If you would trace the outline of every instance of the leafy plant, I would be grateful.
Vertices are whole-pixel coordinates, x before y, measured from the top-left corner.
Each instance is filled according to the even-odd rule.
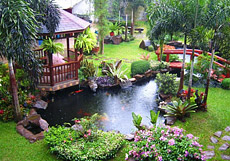
[[[179,61],[179,56],[175,54],[170,54],[169,57],[169,62]],[[166,61],[166,56],[168,55],[164,54],[163,53],[162,60],[165,61]]]
[[[137,74],[144,74],[150,67],[150,63],[147,61],[142,60],[138,61],[134,61],[131,65],[131,75],[133,76]]]
[[[154,49],[153,45],[149,45],[151,46],[148,46],[148,51],[153,52],[154,50]]]
[[[75,39],[76,41],[74,47],[77,49],[83,49],[83,51],[85,51],[89,53],[95,45],[96,43],[94,39],[87,37],[89,36],[85,34],[81,34],[76,38]]]
[[[158,117],[160,113],[160,111],[157,112],[157,114],[152,110],[150,110],[150,116],[151,122],[153,125],[156,124]]]
[[[43,51],[47,51],[49,53],[54,54],[52,53],[64,52],[64,45],[61,43],[56,43],[50,38],[47,39],[49,40],[44,40],[42,44],[41,43],[41,48],[43,48]]]
[[[80,71],[81,71],[84,78],[87,79],[90,77],[95,77],[96,75],[96,67],[94,65],[93,61],[90,62],[86,59],[85,59],[81,62],[81,66]]]
[[[137,115],[133,112],[132,111],[133,122],[134,126],[139,130],[144,128],[141,127],[142,118],[139,114]]]
[[[140,59],[148,61],[150,58],[150,53],[146,54],[142,53],[140,56]]]
[[[177,86],[178,86],[176,82],[176,74],[169,74],[169,72],[163,74],[159,73],[157,74],[156,78],[156,82],[158,86],[158,91],[163,93],[164,94],[168,94],[175,95],[178,88]]]
[[[225,78],[222,82],[221,86],[225,89],[230,89],[230,78]]]
[[[165,106],[165,109],[168,111],[166,115],[164,116],[174,116],[180,118],[178,119],[182,119],[184,118],[186,114],[193,113],[194,113],[196,108],[198,108],[197,104],[196,104],[191,105],[186,101],[183,103],[180,99],[179,102],[175,101],[172,102],[172,105],[168,104],[169,105]]]
[[[155,127],[150,129],[142,130],[137,131],[134,138],[134,142],[130,142],[126,148],[125,147],[126,153],[127,151],[125,160],[132,159],[140,161],[153,160],[164,160],[168,161],[173,160],[205,160],[205,156],[203,154],[202,146],[198,142],[198,138],[190,134],[184,135],[184,130],[177,127],[161,126],[163,127]]]
[[[114,79],[114,83],[116,83],[114,84],[119,83],[119,81],[123,81],[122,77],[124,76],[124,72],[128,69],[122,70],[122,65],[120,60],[117,64],[113,63],[112,63],[111,67],[109,64],[108,66],[109,72],[107,72],[108,77],[109,76],[112,76]]]
[[[164,69],[168,69],[169,67],[169,63],[162,61],[162,62],[151,60],[150,62],[150,66],[151,70],[156,71],[158,71]]]

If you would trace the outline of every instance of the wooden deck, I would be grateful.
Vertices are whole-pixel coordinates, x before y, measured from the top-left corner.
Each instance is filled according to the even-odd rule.
[[[38,87],[38,89],[43,91],[47,91],[51,92],[52,91],[56,91],[70,87],[74,86],[79,85],[79,80],[70,80],[62,82],[56,84],[53,86],[48,85],[44,85],[40,84]]]

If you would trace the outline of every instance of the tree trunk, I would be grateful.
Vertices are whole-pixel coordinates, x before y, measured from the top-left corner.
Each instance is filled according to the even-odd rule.
[[[134,31],[134,10],[132,9],[131,17],[132,15],[131,22],[131,34],[133,37]]]
[[[98,53],[103,54],[104,54],[104,38],[101,38],[100,41],[100,45],[99,43],[100,48],[100,52]]]
[[[207,100],[209,87],[211,74],[214,60],[215,50],[215,45],[212,45],[212,52],[210,65],[209,69],[209,73],[208,74],[206,87],[205,92],[204,99],[205,109],[207,109]]]
[[[127,23],[128,19],[128,15],[126,13],[126,20],[125,33],[125,41],[127,41],[128,28],[128,21]]]
[[[192,85],[193,74],[194,62],[194,52],[195,48],[193,45],[192,56],[191,65],[190,74],[189,81],[188,90],[188,94],[187,99],[188,97],[188,101],[190,104],[191,89]]]
[[[14,116],[16,122],[17,120],[17,122],[21,120],[22,120],[22,116],[21,115],[19,101],[18,96],[18,92],[16,80],[14,71],[12,59],[11,59],[8,61],[9,73],[10,80],[11,90],[12,99],[13,103],[12,101],[14,108]]]
[[[162,62],[163,50],[164,40],[160,40],[160,62]]]
[[[183,56],[183,60],[180,76],[180,83],[179,88],[177,94],[178,97],[180,93],[180,92],[183,88],[184,80],[184,76],[185,62],[186,51],[187,45],[187,36],[185,33],[184,38],[184,45]]]

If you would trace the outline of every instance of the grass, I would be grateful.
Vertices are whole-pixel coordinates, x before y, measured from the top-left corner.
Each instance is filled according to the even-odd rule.
[[[128,76],[130,79],[131,63],[134,61],[140,60],[140,55],[142,54],[146,54],[150,53],[150,59],[156,60],[157,58],[155,52],[150,52],[146,50],[139,48],[139,45],[141,41],[140,39],[136,39],[133,41],[127,42],[123,42],[119,45],[107,44],[105,44],[104,54],[103,55],[97,54],[99,55],[86,56],[86,57],[89,61],[93,61],[96,66],[99,66],[101,61],[104,61],[115,62],[119,60],[121,60],[123,61],[122,65],[123,64],[122,70],[125,70],[127,67],[127,71],[124,74]]]
[[[229,108],[230,100],[230,91],[219,88],[210,88],[208,98],[208,112],[200,112],[192,114],[190,118],[187,118],[185,123],[183,123],[179,121],[176,122],[175,126],[178,126],[185,129],[187,133],[191,133],[196,136],[200,137],[200,142],[203,146],[204,144],[204,149],[207,150],[207,146],[210,145],[214,145],[215,147],[216,156],[211,160],[222,160],[220,156],[221,152],[217,149],[225,142],[220,139],[221,141],[215,145],[210,142],[210,136],[211,136],[217,131],[221,131],[225,132],[221,135],[223,136],[227,134],[224,130],[227,126],[230,126],[230,106]],[[226,151],[221,153],[224,154],[230,155],[230,148]],[[201,91],[205,91],[202,88],[198,90]]]

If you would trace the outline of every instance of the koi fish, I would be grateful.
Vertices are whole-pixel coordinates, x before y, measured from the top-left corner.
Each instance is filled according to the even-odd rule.
[[[105,113],[104,112],[102,116],[101,116],[99,120],[102,121],[109,121],[109,118],[107,114]]]
[[[73,95],[73,94],[82,92],[84,90],[76,90],[78,91],[74,91],[69,94],[69,95]]]
[[[89,116],[91,116],[91,114],[86,112],[83,112],[82,108],[81,110],[80,108],[79,112],[77,112],[78,115]]]

